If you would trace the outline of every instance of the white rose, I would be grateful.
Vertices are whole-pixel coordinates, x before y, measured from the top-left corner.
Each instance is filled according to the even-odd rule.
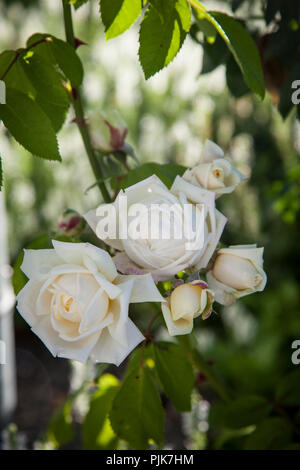
[[[96,148],[103,152],[114,152],[121,149],[124,145],[128,130],[127,124],[123,120],[116,110],[109,110],[111,111],[92,114],[89,118],[89,125],[94,146]]]
[[[230,160],[224,158],[224,152],[220,147],[210,140],[206,140],[199,164],[191,170],[186,170],[183,176],[184,180],[208,190],[215,192],[217,196],[226,193],[231,193],[236,187],[245,177],[233,165]]]
[[[236,299],[257,291],[262,291],[266,285],[267,277],[263,269],[263,248],[257,248],[256,245],[237,245],[219,250],[212,269],[207,274],[207,281],[210,288],[214,291],[216,300],[223,305],[231,305]]]
[[[113,258],[120,272],[127,273],[141,273],[150,272],[156,280],[165,280],[169,279],[179,272],[193,265],[198,269],[206,267],[216,247],[227,219],[215,208],[214,193],[202,189],[190,184],[177,176],[170,190],[154,175],[120,192],[115,202],[111,204],[115,207],[117,218],[120,224],[116,238],[107,237],[107,233],[103,231],[99,224],[103,217],[98,215],[96,210],[88,212],[84,217],[100,239],[121,252]],[[151,237],[151,231],[147,238],[132,238],[129,232],[126,240],[119,235],[123,230],[123,225],[129,226],[130,220],[129,214],[131,209],[137,203],[142,204],[145,209],[135,220],[136,226],[144,227],[151,214],[156,213],[157,217],[162,209],[164,214],[158,228],[158,237]],[[168,217],[172,212],[174,205],[182,210],[177,212],[177,217],[174,218],[174,225],[183,236],[179,239],[173,238],[166,239],[165,233]],[[192,209],[199,210],[196,205],[200,204],[203,211],[203,219],[195,224],[195,211],[191,212],[190,218],[182,216],[185,204],[191,204]],[[127,214],[119,220],[119,199],[121,195],[127,197]],[[195,225],[194,229],[196,236],[192,249],[189,249],[189,235],[185,233],[184,226],[191,227]],[[105,205],[106,208],[111,205]]]
[[[85,362],[89,356],[96,362],[112,363],[119,365],[125,358],[144,338],[141,333],[128,316],[129,302],[163,301],[150,275],[138,276],[119,276],[111,257],[107,252],[88,243],[68,243],[53,241],[54,249],[32,250],[25,250],[23,262],[21,268],[29,280],[17,297],[17,307],[20,313],[54,356]]]
[[[193,328],[193,320],[201,315],[204,320],[209,317],[212,311],[212,306],[214,298],[213,292],[207,288],[208,286],[201,281],[192,281],[192,282],[180,285],[173,290],[167,302],[161,305],[164,318],[170,335],[172,336],[189,334]]]

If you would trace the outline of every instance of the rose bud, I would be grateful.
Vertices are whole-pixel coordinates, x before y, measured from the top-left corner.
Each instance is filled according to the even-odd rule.
[[[65,235],[69,237],[73,237],[80,234],[84,228],[86,224],[85,220],[81,217],[79,213],[74,210],[70,209],[68,209],[63,213],[58,222],[58,226],[61,232]]]
[[[183,176],[185,180],[197,186],[215,192],[217,197],[225,193],[231,193],[236,187],[245,177],[234,166],[229,159],[225,159],[223,150],[213,142],[207,139],[204,146],[203,152],[201,156],[200,162],[197,166],[190,170],[186,170]]]
[[[213,291],[209,290],[207,284],[201,281],[196,280],[191,282],[180,285],[174,289],[166,302],[161,304],[163,315],[170,335],[172,336],[189,334],[193,328],[193,319],[201,315],[203,320],[209,317],[212,311],[212,306],[214,299]]]
[[[97,148],[101,151],[106,153],[118,151],[124,146],[128,130],[127,126],[116,110],[112,110],[105,113],[98,113],[91,116],[89,120],[89,125],[91,130],[92,138],[95,148]]]
[[[212,269],[207,274],[207,279],[209,287],[214,291],[216,301],[224,305],[231,305],[236,299],[257,291],[262,291],[266,284],[267,276],[263,269],[263,248],[257,248],[256,245],[239,245],[219,250]]]

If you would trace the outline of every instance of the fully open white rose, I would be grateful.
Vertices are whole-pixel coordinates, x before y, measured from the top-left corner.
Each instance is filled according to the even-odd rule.
[[[223,305],[231,305],[236,299],[257,291],[262,291],[266,284],[267,276],[263,269],[263,248],[257,248],[256,245],[237,245],[219,250],[212,269],[207,274],[207,280],[210,288],[214,291],[216,300]]]
[[[128,316],[129,302],[163,301],[150,275],[136,276],[119,276],[111,257],[107,252],[88,243],[68,243],[53,241],[54,249],[32,250],[25,250],[23,262],[21,268],[29,280],[17,297],[17,307],[20,313],[54,356],[85,362],[89,356],[96,362],[112,363],[119,365],[125,358],[144,338],[141,333]]]
[[[215,192],[217,196],[226,193],[231,193],[242,180],[246,177],[240,173],[228,159],[224,158],[224,152],[219,146],[210,140],[206,140],[199,164],[192,169],[185,172],[183,178],[187,181],[208,190]]]
[[[189,334],[193,328],[193,320],[201,315],[204,320],[209,317],[212,311],[212,306],[214,298],[213,292],[207,288],[208,286],[201,281],[196,280],[189,283],[180,285],[173,290],[166,303],[161,303],[162,311],[170,336]]]
[[[169,279],[179,272],[191,266],[195,266],[200,269],[206,267],[216,247],[227,219],[215,208],[214,193],[204,190],[189,183],[177,176],[170,191],[157,176],[154,175],[120,192],[115,202],[89,212],[84,217],[100,239],[121,252],[114,257],[116,265],[120,271],[126,274],[131,273],[143,273],[150,272],[156,280],[165,280]],[[100,209],[109,209],[114,206],[118,224],[115,238],[111,236],[105,231],[104,216],[99,214]],[[124,226],[129,227],[133,219],[135,228],[142,230],[148,228],[146,237],[134,238],[128,229],[127,238],[123,238],[119,235],[124,232]],[[126,196],[127,206],[125,216],[119,217],[120,197]],[[181,233],[179,239],[172,235],[168,237],[169,220],[174,222],[173,228],[177,233]],[[189,243],[189,229],[193,229],[195,236],[192,247]],[[143,209],[135,216],[131,216],[138,204]],[[151,231],[153,227],[158,229],[154,237]],[[191,210],[184,212],[184,207],[188,205]],[[149,220],[158,220],[152,226]]]

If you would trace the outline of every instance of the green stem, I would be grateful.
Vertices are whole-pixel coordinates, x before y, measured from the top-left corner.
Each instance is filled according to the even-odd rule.
[[[79,88],[72,85],[73,106],[74,108],[76,118],[76,122],[81,135],[88,158],[95,177],[99,188],[105,202],[111,202],[110,194],[109,193],[104,182],[100,182],[103,176],[100,164],[96,157],[94,149],[92,145],[89,130],[85,120],[83,106]],[[65,32],[67,41],[73,48],[75,45],[75,41],[72,18],[71,11],[71,6],[68,2],[68,0],[62,0]]]
[[[192,345],[189,337],[191,335],[185,335],[183,336],[178,336],[178,340],[185,350],[188,356],[189,355],[197,370],[198,370],[204,374],[207,380],[217,392],[224,402],[229,402],[231,399],[230,394],[225,385],[215,376],[211,370],[211,366],[204,360],[199,352],[196,347]]]

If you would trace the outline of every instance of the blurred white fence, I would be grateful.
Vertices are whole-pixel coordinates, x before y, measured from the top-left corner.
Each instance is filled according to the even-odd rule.
[[[4,199],[4,194],[3,189],[0,193],[0,430],[11,420],[16,404],[16,379],[15,356],[14,331],[13,326],[13,317],[15,298],[11,283],[11,278],[12,270],[9,265],[9,261],[7,239],[7,234],[6,215]]]

